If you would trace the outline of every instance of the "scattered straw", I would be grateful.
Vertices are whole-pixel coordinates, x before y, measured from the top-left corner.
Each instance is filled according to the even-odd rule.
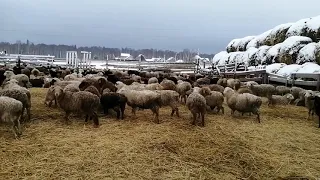
[[[0,146],[0,179],[145,179],[275,179],[285,179],[285,177],[301,176],[313,179],[320,177],[320,131],[317,127],[316,119],[307,121],[307,112],[304,108],[291,106],[285,107],[268,108],[264,102],[261,114],[262,122],[258,124],[254,116],[232,117],[226,105],[226,115],[207,114],[205,128],[190,125],[191,120],[189,111],[183,106],[179,107],[182,118],[170,117],[171,108],[161,108],[160,113],[161,124],[156,124],[151,121],[152,114],[150,110],[138,111],[136,119],[131,118],[131,108],[127,107],[125,120],[116,120],[114,115],[100,118],[101,127],[97,129],[92,127],[92,122],[85,124],[84,119],[73,117],[72,125],[65,125],[62,120],[63,116],[62,110],[46,108],[43,103],[46,89],[31,89],[32,95],[32,117],[35,121],[24,125],[23,135],[20,140],[15,140],[10,129],[0,126],[1,139]]]

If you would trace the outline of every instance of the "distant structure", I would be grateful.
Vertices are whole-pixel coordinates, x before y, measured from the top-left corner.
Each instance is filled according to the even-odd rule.
[[[77,51],[66,51],[66,61],[67,67],[77,68],[78,66],[78,60],[79,62],[77,55]]]
[[[82,59],[79,59],[78,56],[78,52],[76,51],[66,51],[66,63],[67,67],[76,68],[86,68],[91,67],[91,52],[83,51],[79,52],[82,54]]]
[[[122,61],[136,61],[136,60],[133,56],[128,53],[122,53],[121,52],[120,57],[116,57],[115,60]]]
[[[88,68],[88,66],[91,67],[91,52],[83,51],[81,51],[82,57],[83,57],[80,61],[80,65],[79,63],[80,68]]]

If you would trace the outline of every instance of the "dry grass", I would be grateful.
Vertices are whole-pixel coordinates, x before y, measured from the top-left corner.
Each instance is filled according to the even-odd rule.
[[[191,121],[189,111],[184,107],[180,107],[182,118],[170,117],[171,110],[167,108],[161,109],[160,113],[161,124],[156,124],[151,121],[151,111],[147,110],[137,112],[138,119],[131,119],[131,107],[127,108],[125,121],[117,121],[114,116],[100,118],[101,127],[97,129],[92,127],[92,122],[85,124],[83,119],[73,118],[72,125],[65,125],[62,120],[63,114],[60,110],[47,108],[43,105],[46,89],[32,89],[32,116],[35,121],[24,125],[23,137],[19,140],[15,140],[11,131],[4,127],[0,126],[1,139],[0,150],[0,179],[260,179],[276,179],[291,176],[306,176],[312,179],[320,178],[320,131],[317,127],[316,118],[312,121],[306,119],[307,112],[304,108],[291,106],[287,107],[269,108],[264,104],[262,110],[262,123],[258,124],[254,117],[231,117],[227,106],[225,115],[209,114],[206,118],[206,128],[190,126]]]

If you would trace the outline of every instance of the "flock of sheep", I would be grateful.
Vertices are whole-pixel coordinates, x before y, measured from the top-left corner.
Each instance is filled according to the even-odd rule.
[[[309,110],[309,114],[308,118],[316,112],[319,116],[320,98],[320,92],[308,90],[298,87],[275,86],[268,84],[259,84],[252,81],[246,82],[242,82],[238,79],[231,79],[222,78],[214,80],[208,77],[201,75],[182,75],[170,73],[164,73],[129,71],[124,72],[120,71],[112,71],[77,73],[67,70],[63,77],[54,77],[44,74],[34,67],[30,75],[22,74],[15,74],[8,70],[4,72],[5,79],[1,85],[0,96],[0,111],[1,121],[12,124],[12,129],[16,138],[22,134],[20,122],[24,120],[23,115],[26,109],[28,121],[31,117],[30,111],[31,107],[31,94],[27,87],[31,87],[29,80],[37,78],[43,79],[43,87],[48,88],[44,104],[50,107],[54,106],[59,108],[65,112],[65,119],[67,124],[71,113],[85,115],[85,121],[92,120],[95,127],[99,127],[99,113],[108,114],[108,109],[113,109],[117,114],[117,119],[124,119],[124,112],[127,104],[132,108],[132,114],[135,116],[137,110],[149,109],[153,112],[155,122],[160,124],[159,115],[159,108],[167,106],[171,108],[171,117],[175,114],[179,117],[179,106],[181,103],[186,105],[193,117],[192,124],[196,125],[199,118],[201,126],[205,126],[205,116],[207,111],[214,111],[224,113],[224,101],[231,110],[232,116],[236,110],[243,115],[247,113],[256,115],[258,121],[260,124],[260,108],[262,104],[262,97],[268,98],[268,106],[279,104],[283,105],[294,104],[300,106],[304,106]]]

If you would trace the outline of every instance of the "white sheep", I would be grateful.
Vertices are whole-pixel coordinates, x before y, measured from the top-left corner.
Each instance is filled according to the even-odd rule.
[[[201,117],[201,125],[204,126],[205,126],[205,122],[204,122],[206,111],[206,100],[204,96],[210,95],[211,92],[209,88],[204,87],[202,88],[194,88],[192,93],[188,96],[186,103],[186,105],[192,114],[193,115],[193,119],[192,124],[195,125],[196,123],[197,116]]]
[[[161,96],[159,93],[149,90],[138,90],[123,89],[126,87],[124,87],[118,92],[121,94],[125,95],[127,98],[127,103],[131,108],[132,106],[132,112],[135,117],[136,113],[136,109],[138,108],[145,109],[150,109],[153,113],[155,116],[154,118],[158,124],[160,123],[159,118],[159,109],[161,106]]]
[[[169,90],[156,90],[155,92],[159,93],[161,97],[161,106],[170,106],[172,110],[171,115],[172,117],[176,111],[177,118],[178,116],[179,118],[179,111],[178,107],[179,97],[179,93],[175,92],[177,91]]]
[[[276,86],[276,93],[279,95],[286,95],[284,94],[290,93],[290,88],[285,86]]]
[[[158,83],[158,79],[155,77],[153,77],[148,80],[148,84]]]
[[[179,80],[177,85],[176,86],[176,90],[179,94],[181,99],[184,103],[186,103],[187,95],[187,91],[191,90],[192,89],[192,85],[188,82],[181,81]]]
[[[28,84],[30,84],[29,79],[29,77],[28,76],[24,74],[20,74],[16,75],[11,71],[5,71],[4,76],[6,77],[6,81],[8,81],[12,79],[18,80],[17,81],[19,86],[23,87],[27,87]]]
[[[232,89],[228,87],[226,87],[224,93],[224,94],[226,98],[227,104],[231,110],[231,114],[233,115],[235,111],[238,111],[242,113],[246,113],[248,112],[257,115],[257,119],[260,124],[260,114],[259,110],[262,103],[262,102],[261,98],[255,95],[247,93],[239,94]]]
[[[269,99],[268,105],[272,105],[270,104],[274,105],[276,104],[283,105],[287,105],[291,103],[294,99],[294,96],[292,94],[288,93],[282,96],[280,95],[272,95],[270,101]]]
[[[212,109],[210,110],[214,110],[215,107],[217,107],[218,111],[217,109],[218,114],[221,109],[223,114],[224,114],[224,106],[223,108],[224,97],[222,93],[217,91],[211,91],[211,94],[206,96],[205,97],[207,106],[208,106]]]
[[[22,132],[20,124],[20,120],[23,109],[23,104],[19,101],[10,97],[2,96],[0,98],[0,115],[1,121],[6,123],[10,123],[12,124],[12,128],[15,138],[17,138],[21,136]]]

